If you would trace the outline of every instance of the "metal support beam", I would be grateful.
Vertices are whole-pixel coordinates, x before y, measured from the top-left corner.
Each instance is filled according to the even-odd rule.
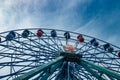
[[[87,71],[91,73],[92,75],[93,76],[97,78],[99,80],[106,80],[104,79],[97,73],[91,69],[86,66],[89,66],[84,63],[82,63],[81,66],[83,66],[86,70]]]
[[[62,66],[63,62],[59,62],[53,65],[49,68],[48,69],[44,76],[40,76],[42,77],[38,80],[47,80],[47,79],[50,75],[54,73],[55,70],[61,66]]]
[[[54,80],[67,80],[67,77],[65,77],[67,74],[67,62],[65,61],[62,66],[55,78]]]
[[[61,56],[52,61],[46,64],[44,64],[41,66],[28,72],[23,75],[16,78],[13,80],[27,80],[31,78],[39,73],[44,70],[47,69],[56,63],[61,62],[64,60],[64,56]]]
[[[83,59],[79,59],[80,61],[80,65],[84,66],[84,69],[85,67],[88,71],[89,70],[88,67],[85,66],[88,65],[93,68],[107,75],[117,79],[118,80],[120,80],[120,74],[119,74],[108,69],[102,67],[94,64],[88,61]]]

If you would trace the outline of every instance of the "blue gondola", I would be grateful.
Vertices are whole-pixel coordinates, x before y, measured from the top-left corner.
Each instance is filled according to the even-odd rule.
[[[56,36],[57,38],[57,32],[54,30],[52,30],[51,33],[51,37],[55,38]]]
[[[103,45],[105,51],[106,50],[110,47],[110,44],[108,43]]]
[[[99,45],[99,41],[98,43],[94,37],[90,42],[90,44],[96,47]]]
[[[7,42],[8,41],[13,40],[16,36],[15,32],[13,31],[9,32],[9,33],[6,37]]]
[[[94,37],[90,42],[90,44],[93,44],[96,40]]]
[[[23,38],[27,38],[28,37],[30,33],[29,30],[27,30],[27,29],[23,31],[22,36]]]
[[[114,48],[110,46],[108,49],[108,52],[111,53],[114,51]]]
[[[93,46],[97,47],[99,44],[96,40],[93,44]]]
[[[70,39],[70,33],[69,32],[65,32],[64,35],[66,39]]]
[[[115,50],[114,49],[112,46],[111,47],[109,43],[108,43],[104,45],[103,44],[104,50],[106,50],[110,53],[111,53]]]

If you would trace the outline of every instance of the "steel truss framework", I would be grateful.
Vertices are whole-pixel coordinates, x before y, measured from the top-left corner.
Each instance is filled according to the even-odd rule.
[[[120,50],[120,48],[107,42],[101,40],[93,37],[78,33],[76,33],[68,31],[51,29],[45,29],[41,28],[42,32],[41,34],[37,34],[38,28],[33,28],[31,29],[24,29],[9,31],[1,33],[0,34],[0,79],[5,80],[28,80],[26,79],[35,80],[120,80],[120,58],[118,54],[117,54]],[[75,47],[75,51],[66,51],[64,47],[67,45],[72,45]],[[78,40],[78,35],[82,35],[83,39]],[[55,34],[51,35],[53,34],[51,33],[57,33]],[[68,36],[67,32],[68,33],[70,34]],[[67,34],[67,37],[64,35]]]

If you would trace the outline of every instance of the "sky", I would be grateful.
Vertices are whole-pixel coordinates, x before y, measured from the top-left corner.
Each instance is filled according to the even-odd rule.
[[[18,29],[31,28],[46,28],[59,29],[77,32],[80,33],[95,37],[111,43],[120,47],[120,17],[120,0],[0,0],[0,32],[4,32],[5,31]]]

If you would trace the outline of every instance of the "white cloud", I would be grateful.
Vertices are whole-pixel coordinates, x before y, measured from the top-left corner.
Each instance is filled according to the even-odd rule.
[[[51,11],[46,12],[46,10],[44,10],[44,6],[45,7],[49,8],[49,5],[48,0],[15,0],[5,0],[0,3],[0,32],[16,29],[29,28],[38,27],[51,28],[60,29],[64,29],[73,31],[72,27],[73,28],[77,26],[79,26],[80,28],[75,31],[81,33],[88,35],[92,35],[94,37],[109,41],[106,37],[102,36],[102,29],[104,29],[104,24],[101,24],[101,19],[97,19],[101,17],[102,17],[101,12],[89,21],[83,25],[81,26],[82,22],[82,14],[78,15],[80,19],[78,20],[80,21],[75,22],[76,19],[73,17],[77,14],[75,12],[71,12],[79,5],[88,4],[93,0],[68,0],[64,1],[58,0],[59,3],[54,3],[58,6],[55,7],[57,8],[56,11],[53,12]],[[110,18],[107,24],[109,24],[108,26],[113,22]],[[79,8],[83,8],[83,6],[79,6]],[[79,25],[76,24],[80,23],[79,24]],[[108,20],[107,18],[106,20]],[[115,41],[114,39],[113,41]]]
[[[0,31],[12,30],[13,29],[23,28],[34,27],[34,26],[37,27],[41,26],[46,27],[52,28],[65,29],[65,28],[70,29],[75,26],[70,24],[73,17],[71,17],[71,16],[75,15],[70,11],[79,5],[84,3],[87,2],[91,1],[92,0],[87,1],[89,0],[70,0],[69,2],[69,0],[61,2],[62,1],[58,0],[60,1],[57,1],[61,3],[55,3],[60,5],[61,6],[57,6],[57,10],[54,12],[49,12],[47,13],[41,10],[45,7],[50,5],[47,0],[35,0],[37,1],[29,0],[15,0],[17,1],[11,0],[4,0],[3,4],[2,2],[2,6],[1,8],[3,9],[0,9],[0,16],[1,20],[0,23],[0,27],[2,26],[6,27],[4,28],[6,29],[0,28]],[[31,11],[32,10],[34,11]]]

